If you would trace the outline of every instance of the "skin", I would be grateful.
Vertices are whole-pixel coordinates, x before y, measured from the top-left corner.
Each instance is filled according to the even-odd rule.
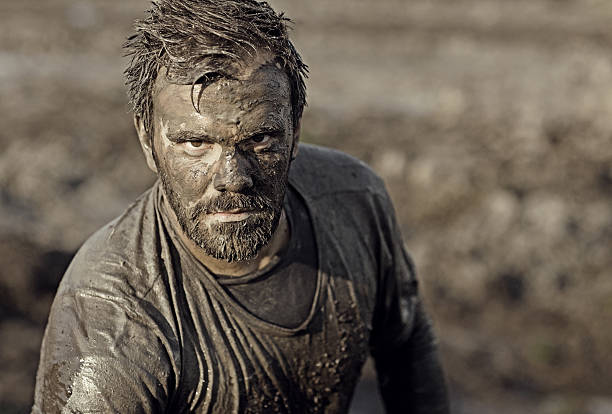
[[[231,66],[228,75],[208,85],[180,85],[167,82],[165,69],[160,70],[154,92],[154,126],[151,134],[147,133],[141,120],[135,117],[135,125],[148,166],[160,176],[164,198],[171,224],[194,256],[215,274],[242,275],[262,268],[285,248],[289,239],[289,230],[282,207],[290,162],[296,156],[299,137],[299,124],[294,128],[291,115],[290,90],[287,75],[273,63],[273,57],[264,52]]]

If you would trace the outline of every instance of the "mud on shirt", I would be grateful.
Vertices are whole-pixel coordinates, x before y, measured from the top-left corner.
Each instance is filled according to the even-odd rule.
[[[270,293],[270,299],[303,294],[301,311],[287,318],[277,317],[249,300],[248,287],[230,287],[224,279],[208,273],[177,240],[165,217],[158,182],[122,215],[93,235],[80,249],[63,278],[53,304],[41,351],[33,413],[337,413],[346,413],[362,367],[370,351],[375,358],[383,397],[389,412],[446,413],[448,408],[446,393],[429,325],[420,305],[413,267],[405,252],[392,207],[381,180],[362,163],[338,152],[301,144],[299,157],[293,162],[290,173],[290,193],[300,202],[291,214],[295,223],[296,211],[306,211],[315,246],[315,257],[306,255],[307,268],[297,274],[312,278],[306,283],[292,282]],[[288,268],[280,266],[269,269],[268,278],[280,277]]]

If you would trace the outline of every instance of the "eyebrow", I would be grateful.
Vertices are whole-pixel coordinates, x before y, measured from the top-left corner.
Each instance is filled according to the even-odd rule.
[[[198,133],[190,131],[181,131],[174,133],[168,133],[166,136],[169,140],[175,142],[196,141],[215,142],[214,138],[204,133]]]
[[[239,141],[247,140],[256,135],[268,133],[271,134],[279,134],[285,131],[284,125],[279,121],[275,119],[268,119],[267,121],[252,130],[247,129],[241,134],[242,136]],[[202,132],[186,131],[178,131],[180,132],[168,133],[166,135],[167,139],[173,142],[178,143],[190,141],[201,141],[209,143],[216,143],[220,140]]]
[[[248,127],[248,121],[245,126],[244,131],[246,135],[250,135],[269,132],[277,132],[281,131],[285,129],[285,125],[283,124],[282,120],[275,116],[270,116],[260,124],[255,126],[252,129]]]
[[[282,124],[272,123],[267,123],[251,130],[247,129],[243,131],[242,136],[240,140],[241,141],[247,140],[255,136],[262,134],[282,134],[285,130]]]
[[[283,126],[271,124],[272,125],[263,125],[258,128],[248,131],[247,135],[254,135],[264,133],[270,133],[283,132],[284,130]]]

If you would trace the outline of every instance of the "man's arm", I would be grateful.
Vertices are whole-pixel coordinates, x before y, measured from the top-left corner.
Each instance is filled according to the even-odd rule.
[[[132,305],[101,295],[97,292],[79,291],[60,292],[54,301],[43,341],[32,413],[50,414],[64,412],[89,413],[164,413],[169,392],[170,362],[167,345],[160,338],[159,331],[139,312],[135,312]]]
[[[444,377],[438,358],[429,322],[419,303],[416,307],[413,332],[410,338],[397,346],[375,354],[376,366],[381,393],[388,413],[415,413],[440,414],[449,412],[448,399]]]
[[[446,384],[437,353],[434,334],[418,293],[418,285],[412,262],[405,251],[400,233],[390,201],[386,198],[383,203],[386,214],[385,223],[382,227],[384,241],[381,246],[381,273],[378,287],[377,302],[374,315],[371,344],[377,370],[380,389],[388,413],[436,414],[448,414],[449,406]]]

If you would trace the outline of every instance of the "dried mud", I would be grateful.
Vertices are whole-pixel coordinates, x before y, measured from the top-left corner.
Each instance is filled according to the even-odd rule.
[[[387,182],[404,230],[405,240],[418,266],[424,293],[434,319],[452,388],[456,413],[612,413],[612,337],[608,328],[612,323],[612,115],[612,5],[604,0],[566,0],[308,1],[278,0],[271,2],[295,20],[294,40],[310,67],[309,102],[302,124],[302,140],[342,149],[368,162]],[[142,156],[127,108],[120,45],[129,32],[132,18],[140,17],[147,1],[4,0],[0,5],[0,223],[0,413],[28,412],[45,317],[56,285],[72,254],[87,236],[116,215],[153,181]],[[354,413],[377,412],[371,368],[367,370],[353,406]]]

